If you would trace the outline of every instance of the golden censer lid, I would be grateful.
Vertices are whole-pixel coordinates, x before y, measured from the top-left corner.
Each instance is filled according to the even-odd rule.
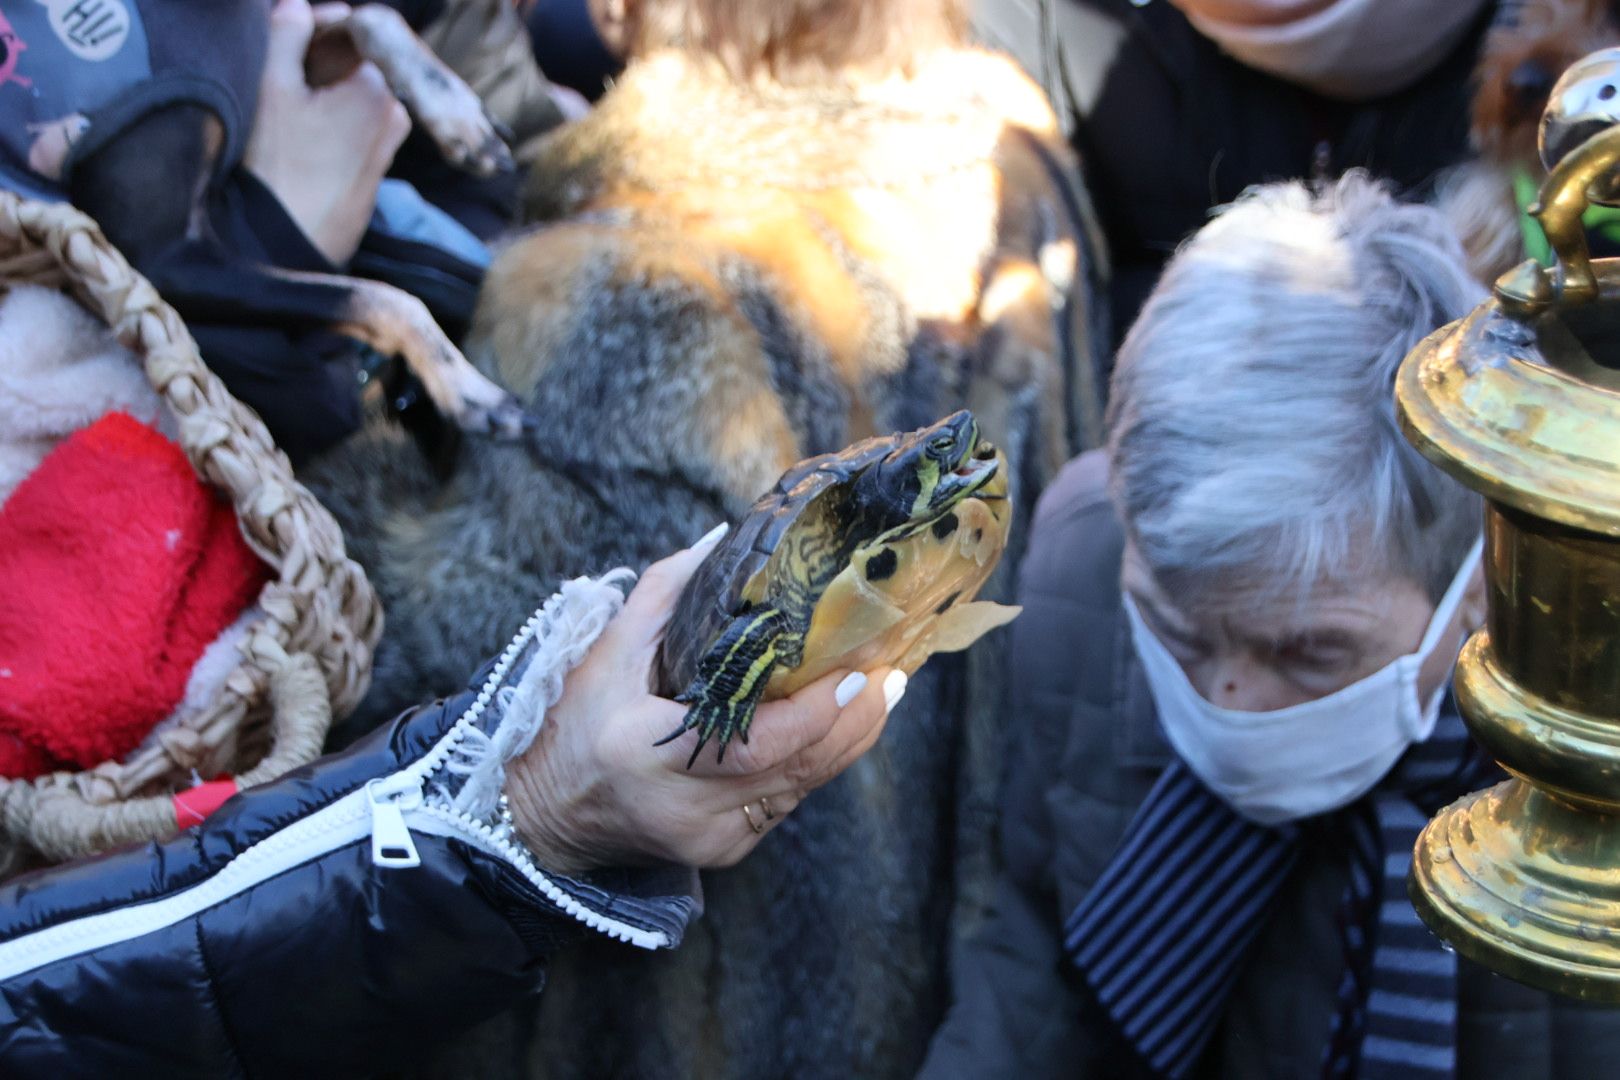
[[[1532,213],[1539,218],[1559,259],[1547,270],[1529,261],[1497,282],[1496,296],[1458,324],[1438,331],[1420,346],[1399,372],[1397,393],[1402,429],[1426,456],[1489,498],[1551,521],[1612,536],[1620,535],[1620,260],[1590,261],[1581,216],[1590,203],[1620,203],[1620,49],[1607,49],[1583,59],[1567,72],[1554,91],[1541,128],[1542,150],[1551,174]]]

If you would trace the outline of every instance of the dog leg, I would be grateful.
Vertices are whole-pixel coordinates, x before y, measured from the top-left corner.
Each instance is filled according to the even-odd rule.
[[[517,399],[475,369],[445,335],[421,301],[397,288],[368,280],[331,274],[303,273],[252,263],[220,244],[207,227],[205,195],[223,139],[223,129],[207,110],[189,104],[156,109],[77,166],[71,179],[74,202],[98,218],[108,236],[190,320],[301,329],[332,327],[389,355],[400,355],[441,412],[464,430],[513,437],[523,430],[525,414]]]
[[[371,280],[262,267],[257,271],[275,287],[272,293],[290,303],[307,296],[303,306],[314,311],[318,302],[322,325],[367,344],[384,355],[398,355],[418,379],[439,411],[465,431],[512,439],[524,431],[526,414],[517,398],[477,370],[449,340],[421,300],[395,287]]]
[[[317,25],[305,71],[313,86],[324,85],[343,77],[361,60],[369,60],[379,68],[392,91],[435,142],[448,162],[484,178],[514,168],[510,152],[475,92],[430,51],[397,11],[380,4],[363,4],[344,13],[317,11]],[[345,54],[342,37],[352,43],[352,63],[345,64]]]
[[[465,431],[490,434],[502,438],[515,438],[523,432],[525,413],[518,399],[477,370],[445,335],[420,299],[389,285],[361,279],[350,283],[351,294],[344,313],[334,325],[335,331],[360,340],[386,355],[400,355],[440,411]]]

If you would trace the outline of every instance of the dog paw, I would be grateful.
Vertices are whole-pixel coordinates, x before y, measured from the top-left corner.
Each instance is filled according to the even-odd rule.
[[[463,430],[488,436],[498,441],[515,441],[535,426],[535,421],[515,396],[507,395],[506,399],[492,407],[476,407],[465,413],[462,419]]]
[[[447,341],[442,342],[443,351],[411,366],[441,414],[463,431],[474,435],[488,435],[503,439],[516,438],[525,430],[525,412],[518,398],[476,369]]]
[[[515,440],[534,425],[520,400],[513,394],[484,377],[469,365],[464,369],[459,392],[452,408],[446,410],[459,428],[471,434],[486,435],[502,441]]]
[[[478,177],[485,178],[515,169],[511,153],[496,124],[487,114],[478,96],[458,80],[444,80],[433,95],[421,96],[413,103],[417,121],[434,141],[448,162]]]

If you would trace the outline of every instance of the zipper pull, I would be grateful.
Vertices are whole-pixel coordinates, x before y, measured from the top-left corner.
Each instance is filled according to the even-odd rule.
[[[374,865],[389,868],[410,868],[420,866],[421,859],[404,817],[404,811],[420,806],[422,800],[420,782],[404,774],[397,774],[393,777],[373,779],[365,785],[370,806],[372,860]]]

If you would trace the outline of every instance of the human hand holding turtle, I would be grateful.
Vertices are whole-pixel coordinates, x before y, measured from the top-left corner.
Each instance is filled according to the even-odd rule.
[[[838,775],[876,742],[890,710],[904,692],[905,674],[881,668],[867,673],[833,672],[782,700],[760,706],[757,736],[725,758],[688,770],[685,750],[653,743],[682,721],[686,708],[651,693],[649,675],[666,624],[684,585],[725,531],[722,527],[694,546],[650,567],[583,662],[569,674],[565,689],[530,748],[509,768],[506,789],[515,827],[541,867],[574,875],[594,868],[664,862],[703,868],[732,866],[811,791]]]
[[[729,537],[723,526],[686,551],[652,567],[569,681],[561,699],[507,783],[515,824],[541,864],[563,873],[654,860],[704,867],[732,865],[811,790],[833,778],[873,744],[911,674],[934,652],[961,650],[1020,610],[975,598],[1004,551],[1011,519],[1003,457],[981,434],[972,413],[962,411],[919,431],[875,438],[793,465]],[[699,760],[711,739],[719,745],[713,759]],[[674,745],[694,731],[690,753]]]
[[[963,410],[922,429],[865,439],[833,454],[810,458],[791,467],[699,569],[681,596],[658,656],[656,687],[690,709],[665,743],[696,731],[689,767],[712,738],[722,761],[734,737],[746,745],[759,703],[792,694],[830,671],[893,667],[911,675],[934,653],[963,650],[988,631],[1009,622],[1021,609],[975,598],[1006,548],[1012,517],[1004,457],[982,434],[973,413]]]

